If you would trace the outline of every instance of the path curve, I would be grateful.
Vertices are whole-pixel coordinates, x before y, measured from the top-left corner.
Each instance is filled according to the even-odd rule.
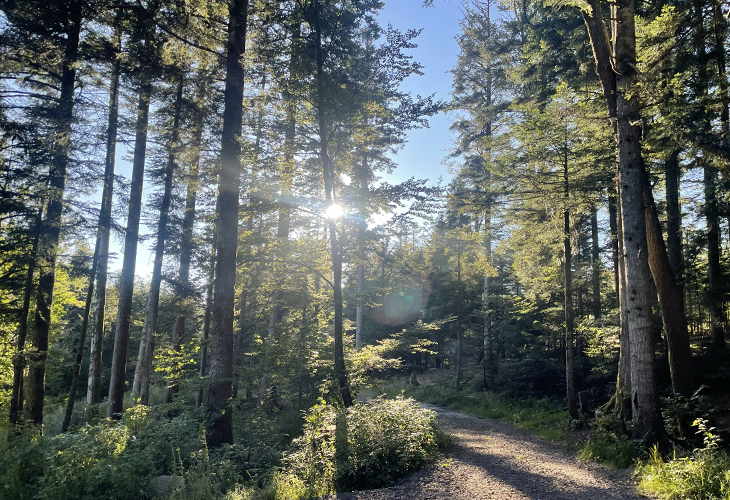
[[[612,470],[600,465],[581,461],[569,455],[562,447],[502,421],[479,418],[424,403],[422,406],[435,410],[443,427],[454,437],[455,443],[437,462],[410,475],[389,488],[351,493],[340,493],[329,496],[322,500],[479,500],[485,499],[548,500],[625,500],[642,498],[636,492],[627,470]]]

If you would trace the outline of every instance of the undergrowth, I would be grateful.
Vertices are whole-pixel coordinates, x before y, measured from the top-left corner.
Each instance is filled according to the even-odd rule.
[[[645,492],[654,494],[665,500],[730,500],[730,456],[718,447],[719,439],[714,433],[714,428],[708,426],[704,419],[697,419],[693,424],[704,437],[704,446],[685,456],[674,454],[669,460],[662,457],[656,447],[652,449],[648,460],[637,467],[637,476],[639,480],[639,488]]]
[[[509,398],[496,394],[467,388],[457,391],[454,387],[437,384],[414,387],[410,386],[401,387],[393,386],[386,389],[386,393],[390,394],[403,390],[407,396],[411,396],[420,401],[445,407],[482,418],[499,419],[513,424],[519,427],[533,431],[540,436],[554,441],[569,442],[572,435],[567,412],[558,401],[548,398]]]

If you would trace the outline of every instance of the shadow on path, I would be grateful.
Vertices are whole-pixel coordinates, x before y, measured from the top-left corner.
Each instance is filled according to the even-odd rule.
[[[641,498],[630,481],[628,471],[609,469],[600,465],[583,462],[569,456],[562,447],[500,421],[479,418],[428,405],[439,413],[439,418],[444,428],[454,436],[455,444],[439,461],[401,480],[394,486],[386,489],[331,495],[325,500],[470,500],[493,499],[565,500],[632,500]]]

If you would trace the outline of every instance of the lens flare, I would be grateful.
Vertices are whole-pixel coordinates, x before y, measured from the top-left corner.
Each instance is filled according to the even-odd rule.
[[[329,219],[338,219],[344,215],[344,208],[337,204],[333,204],[328,207],[325,210],[326,217]]]

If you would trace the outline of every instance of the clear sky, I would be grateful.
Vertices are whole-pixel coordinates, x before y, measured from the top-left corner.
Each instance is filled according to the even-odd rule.
[[[447,72],[454,66],[458,52],[458,46],[454,38],[459,31],[459,22],[461,18],[461,0],[434,0],[432,7],[423,7],[423,0],[389,0],[377,19],[384,28],[389,24],[402,31],[409,29],[423,29],[417,40],[418,47],[410,52],[415,60],[423,65],[424,76],[411,76],[404,82],[402,89],[416,95],[427,96],[435,93],[434,99],[448,100],[451,87],[451,74]],[[431,179],[429,184],[435,184],[439,176],[448,181],[450,177],[442,160],[447,156],[451,143],[448,117],[442,114],[429,118],[431,128],[409,131],[407,145],[393,158],[398,166],[393,175],[388,177],[388,181],[394,183],[401,182],[411,177]],[[153,238],[138,245],[136,274],[149,279],[152,271],[152,256]],[[130,162],[120,160],[125,153],[132,154],[133,144],[128,152],[121,142],[118,146],[117,173],[128,178],[132,175]],[[113,238],[111,251],[117,254],[110,262],[110,270],[120,270],[122,265],[122,242],[117,238]],[[151,186],[145,178],[145,198],[151,191]],[[140,229],[141,234],[149,234],[151,230],[143,225]]]
[[[389,0],[379,16],[380,24],[384,27],[390,23],[393,27],[404,31],[411,28],[423,30],[416,41],[418,48],[412,51],[413,58],[424,66],[424,76],[411,76],[404,82],[403,89],[424,96],[435,93],[435,99],[448,100],[451,88],[452,76],[448,71],[454,67],[459,50],[455,37],[459,30],[459,22],[461,18],[461,0],[434,0],[432,7],[423,7],[423,0]],[[450,178],[446,166],[441,163],[451,145],[451,138],[449,129],[450,121],[443,113],[430,118],[430,128],[412,131],[408,133],[408,142],[394,159],[399,166],[392,178],[392,182],[398,182],[413,176],[417,178],[429,178],[433,183],[440,176],[446,179]]]

